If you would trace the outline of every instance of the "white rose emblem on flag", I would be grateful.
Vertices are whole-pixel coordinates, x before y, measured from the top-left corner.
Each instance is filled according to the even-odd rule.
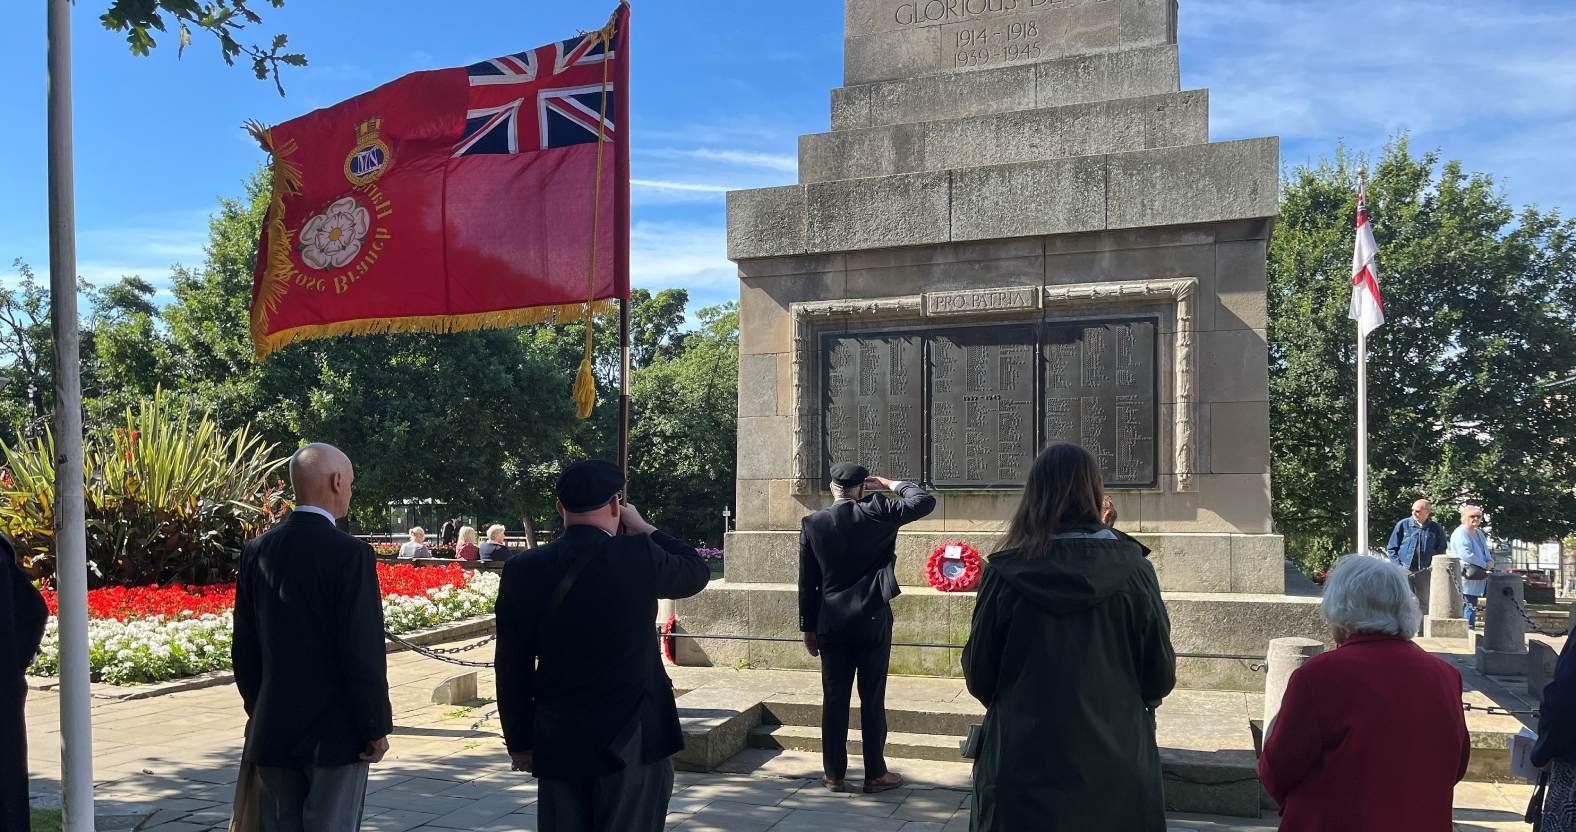
[[[336,201],[323,211],[307,220],[300,234],[301,258],[310,267],[320,270],[343,267],[352,261],[358,253],[370,227],[370,212],[351,195]]]

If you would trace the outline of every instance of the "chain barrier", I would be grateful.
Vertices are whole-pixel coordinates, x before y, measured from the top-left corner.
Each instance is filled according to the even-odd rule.
[[[1466,702],[1462,702],[1462,710],[1468,712],[1479,712],[1494,715],[1519,716],[1530,716],[1535,718],[1539,716],[1539,711],[1535,709],[1517,709],[1494,706],[1484,706],[1476,705]]]
[[[1548,637],[1558,638],[1568,636],[1566,631],[1553,632],[1540,629],[1531,617],[1521,601],[1515,599],[1513,589],[1508,587],[1500,590],[1511,602],[1526,625],[1528,631]]]
[[[437,648],[416,644],[386,631],[384,635],[389,640],[417,654],[443,662],[465,667],[492,668],[495,663],[470,661],[454,658],[458,654],[477,649],[497,639],[495,632],[472,644],[450,648]],[[1175,658],[1238,661],[1245,663],[1250,672],[1264,672],[1267,668],[1266,657],[1249,655],[1177,652]],[[802,638],[774,636],[750,636],[680,633],[669,633],[659,634],[660,639],[677,638],[754,641],[790,643],[800,643]],[[923,642],[892,642],[893,647],[961,649],[965,646],[958,644]]]
[[[465,667],[482,668],[494,668],[494,662],[482,662],[459,659],[452,657],[456,654],[476,649],[496,639],[496,632],[473,644],[455,648],[434,648],[417,644],[385,631],[384,635],[389,640],[411,651],[423,656],[447,663]]]
[[[799,644],[803,642],[803,637],[733,635],[668,632],[659,634],[660,639],[682,639],[755,641]],[[1252,655],[1176,652],[1175,657],[1179,659],[1195,659],[1237,661],[1245,663],[1250,672],[1264,672],[1267,668],[1267,657]],[[962,649],[966,646],[962,644],[925,642],[903,642],[893,641],[891,647],[950,649]]]

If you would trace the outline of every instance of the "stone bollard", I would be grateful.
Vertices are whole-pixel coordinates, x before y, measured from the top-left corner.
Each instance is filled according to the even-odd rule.
[[[1483,637],[1478,642],[1476,650],[1476,668],[1487,675],[1523,676],[1526,671],[1526,655],[1528,651],[1525,634],[1525,622],[1517,608],[1523,602],[1524,584],[1519,575],[1489,574],[1486,581]]]
[[[474,670],[448,677],[433,690],[432,699],[433,704],[453,705],[464,704],[474,702],[478,699],[477,674]]]
[[[1544,688],[1553,679],[1559,656],[1552,646],[1542,640],[1533,640],[1528,643],[1529,652],[1527,658],[1527,692],[1541,706]]]
[[[1323,652],[1324,644],[1319,640],[1297,637],[1284,637],[1270,640],[1267,654],[1267,676],[1265,690],[1264,717],[1264,730],[1267,738],[1271,721],[1278,712],[1292,673],[1309,659]]]
[[[1412,635],[1422,635],[1423,622],[1430,607],[1430,601],[1432,594],[1432,577],[1433,571],[1431,567],[1416,572],[1412,572],[1409,576],[1410,587],[1419,604],[1420,611],[1423,615],[1419,622],[1419,632]]]
[[[1468,631],[1462,612],[1463,600],[1460,590],[1460,562],[1458,558],[1448,555],[1435,555],[1431,562],[1429,596],[1424,625],[1424,636],[1432,638],[1468,638]]]

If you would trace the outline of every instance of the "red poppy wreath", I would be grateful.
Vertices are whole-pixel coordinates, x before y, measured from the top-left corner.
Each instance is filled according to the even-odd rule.
[[[926,565],[926,575],[931,586],[942,592],[967,592],[977,588],[981,580],[983,565],[978,550],[961,541],[952,541],[941,545],[933,551]]]

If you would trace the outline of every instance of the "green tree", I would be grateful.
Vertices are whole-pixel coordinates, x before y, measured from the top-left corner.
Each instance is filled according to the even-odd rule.
[[[1433,498],[1446,516],[1463,499],[1485,503],[1495,535],[1540,541],[1576,530],[1576,409],[1568,408],[1553,383],[1576,370],[1576,222],[1530,207],[1514,212],[1489,175],[1464,172],[1459,162],[1442,162],[1438,151],[1414,156],[1404,137],[1387,146],[1372,166],[1368,208],[1379,245],[1380,278],[1387,322],[1369,338],[1370,539],[1382,543],[1391,525],[1418,495]],[[1338,148],[1334,158],[1291,172],[1269,256],[1270,388],[1276,524],[1288,537],[1288,548],[1313,569],[1354,545],[1355,326],[1347,317],[1356,174],[1365,161]]]
[[[49,421],[52,406],[53,360],[48,293],[28,264],[18,258],[12,264],[21,276],[16,287],[0,286],[0,420],[0,438],[14,443],[20,435]]]
[[[127,276],[107,287],[88,292],[91,309],[83,330],[86,349],[84,395],[89,401],[88,412],[113,418],[135,403],[153,396],[160,386],[170,386],[167,374],[170,362],[169,345],[159,321],[159,310],[153,299],[156,289],[138,276]]]
[[[134,55],[147,56],[157,45],[154,32],[167,33],[170,22],[174,24],[178,40],[178,57],[191,44],[193,31],[205,32],[213,36],[218,43],[223,61],[233,66],[237,58],[251,61],[253,72],[260,81],[272,78],[280,95],[285,95],[279,73],[281,65],[301,67],[308,65],[306,57],[299,53],[286,52],[288,37],[283,34],[275,35],[268,48],[240,43],[235,37],[250,26],[262,24],[262,17],[252,9],[250,0],[114,0],[99,20],[107,30],[125,32],[130,50]],[[285,0],[266,0],[275,8],[281,8]]]
[[[721,509],[734,506],[737,432],[738,335],[739,317],[736,302],[699,310],[699,328],[683,336],[681,349],[670,359],[656,361],[636,371],[632,377],[630,488],[632,499],[657,525],[690,541],[721,546]]]

